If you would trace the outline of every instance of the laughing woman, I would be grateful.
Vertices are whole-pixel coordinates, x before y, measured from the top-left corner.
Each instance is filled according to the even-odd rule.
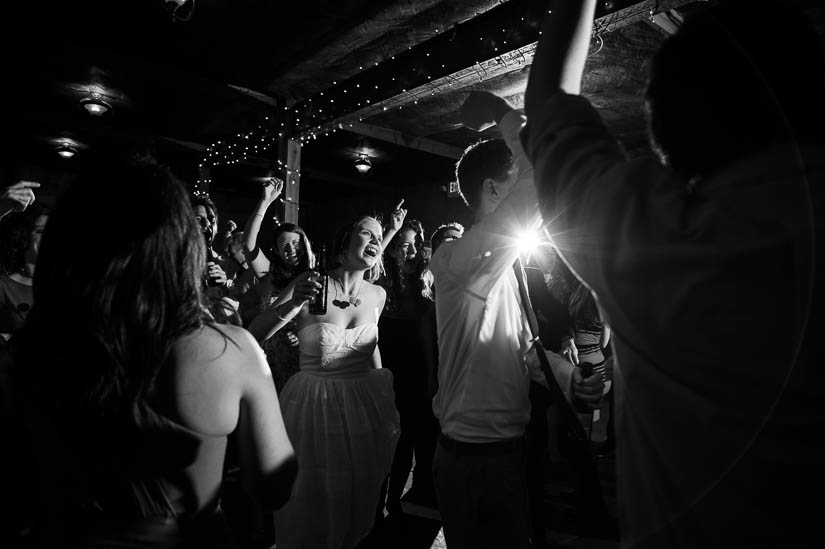
[[[282,301],[277,298],[286,291],[291,291],[290,285],[295,279],[297,275],[312,268],[315,262],[309,239],[300,227],[291,223],[283,223],[276,226],[272,233],[272,250],[271,259],[264,254],[257,245],[258,236],[263,219],[269,207],[281,194],[284,183],[280,179],[271,178],[264,182],[261,197],[245,228],[245,253],[250,266],[259,281],[257,287],[260,298],[260,311],[271,310]],[[292,322],[276,333],[258,338],[265,352],[277,390],[281,391],[287,380],[299,370],[297,331],[296,323]]]
[[[295,316],[300,344],[300,372],[291,378],[281,394],[282,409],[290,438],[295,446],[300,468],[292,499],[275,517],[275,534],[278,549],[295,547],[352,548],[368,534],[373,524],[382,481],[388,473],[399,434],[398,415],[395,408],[391,372],[382,369],[378,347],[378,321],[386,296],[383,289],[371,283],[376,278],[381,266],[381,225],[372,217],[361,217],[338,232],[331,260],[326,314],[318,316],[308,313],[307,299],[315,294],[319,286],[313,273],[300,275],[290,300],[279,306],[272,330]],[[267,316],[262,315],[257,322],[262,323]]]

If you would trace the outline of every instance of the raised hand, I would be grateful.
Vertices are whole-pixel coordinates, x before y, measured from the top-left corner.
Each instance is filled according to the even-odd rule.
[[[0,217],[11,212],[22,212],[35,201],[35,197],[33,189],[40,187],[39,183],[31,181],[20,181],[0,191]]]
[[[400,230],[401,227],[407,214],[407,209],[402,208],[405,199],[401,199],[391,214],[389,222],[389,229],[396,231]]]
[[[262,196],[261,200],[268,205],[275,201],[279,197],[283,190],[284,185],[284,181],[275,177],[270,177],[263,184]]]
[[[462,105],[459,114],[459,119],[462,125],[470,129],[477,131],[482,131],[496,124],[512,107],[507,101],[496,95],[485,91],[472,91]]]

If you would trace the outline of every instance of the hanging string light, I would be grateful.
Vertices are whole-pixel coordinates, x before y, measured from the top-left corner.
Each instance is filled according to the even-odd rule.
[[[417,108],[423,100],[485,80],[492,73],[497,74],[526,68],[530,63],[540,31],[540,14],[525,18],[523,2],[506,2],[480,15],[467,23],[457,24],[448,29],[434,28],[429,39],[383,60],[372,60],[359,64],[359,73],[345,81],[333,81],[332,86],[296,104],[282,107],[279,125],[260,124],[253,130],[237,134],[232,140],[214,142],[205,152],[201,164],[208,166],[237,163],[255,154],[265,154],[279,139],[288,136],[305,145],[337,130],[350,127],[366,118],[409,107]],[[597,10],[597,27],[600,31],[593,39],[600,42],[602,32],[610,32],[620,10],[635,4],[638,0],[603,0]],[[475,58],[476,62],[467,68],[467,58]],[[501,25],[501,21],[514,21],[518,24]],[[598,21],[610,13],[610,21]]]

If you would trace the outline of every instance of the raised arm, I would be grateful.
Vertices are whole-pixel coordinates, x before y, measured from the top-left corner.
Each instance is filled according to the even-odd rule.
[[[0,191],[0,218],[12,212],[19,212],[23,211],[35,201],[35,197],[33,189],[40,187],[40,183],[29,181],[20,181]]]
[[[257,241],[261,225],[265,214],[269,207],[280,195],[283,189],[284,182],[277,178],[270,178],[263,184],[262,195],[253,212],[246,224],[244,231],[244,252],[251,267],[259,278],[268,273],[270,266],[269,261],[257,245]]]
[[[543,101],[560,89],[570,94],[579,95],[581,82],[588,50],[595,12],[596,0],[566,0],[562,2],[552,2],[554,8],[545,12],[541,30],[541,35],[532,64],[527,88],[525,94],[525,109],[529,119],[538,111]]]
[[[395,235],[402,226],[407,213],[407,209],[402,208],[405,199],[401,199],[395,208],[391,215],[388,227],[384,235],[382,242],[382,251],[386,251],[390,243]]]
[[[470,290],[484,297],[498,281],[504,273],[510,270],[519,253],[519,238],[522,234],[536,230],[540,221],[533,179],[533,171],[520,142],[519,133],[525,121],[523,114],[513,109],[507,101],[486,92],[472,92],[462,107],[460,115],[462,123],[472,128],[486,128],[492,123],[496,124],[513,156],[513,165],[517,171],[517,179],[506,196],[491,213],[487,214],[459,239],[441,247],[429,263],[437,279],[440,271],[465,274]]]

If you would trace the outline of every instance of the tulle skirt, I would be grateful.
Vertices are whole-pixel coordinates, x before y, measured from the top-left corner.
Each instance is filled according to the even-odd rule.
[[[368,534],[374,524],[381,486],[389,471],[400,431],[398,414],[395,407],[391,372],[385,369],[370,370],[342,375],[322,375],[300,371],[291,378],[280,396],[285,425],[299,462],[299,471],[289,502],[275,514],[275,532],[277,547],[283,549],[292,547],[323,548],[352,548]]]

